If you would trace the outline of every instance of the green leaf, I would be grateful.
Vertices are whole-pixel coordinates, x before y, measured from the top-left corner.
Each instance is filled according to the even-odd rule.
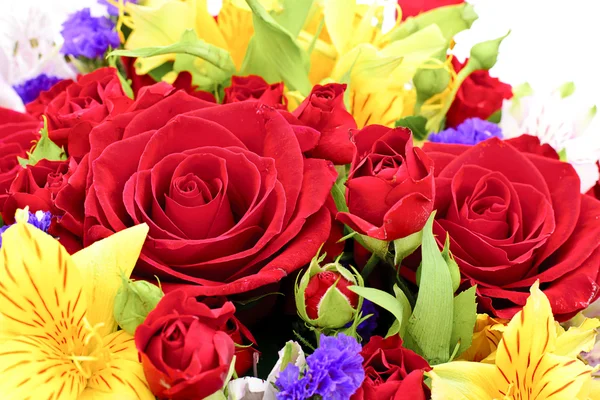
[[[0,227],[4,226],[4,222],[1,213],[0,216]]]
[[[429,133],[426,127],[427,121],[426,117],[420,116],[408,116],[403,118],[396,121],[395,126],[398,127],[403,127],[407,128],[411,130],[415,139],[419,141],[422,141],[426,139]]]
[[[562,148],[558,153],[560,161],[566,162],[567,160],[567,155],[566,148]]]
[[[432,364],[437,364],[447,362],[450,354],[450,342],[452,331],[452,321],[449,317],[453,315],[453,299],[452,280],[449,269],[439,249],[433,234],[432,229],[435,210],[429,218],[423,230],[421,279],[417,299],[413,313],[408,321],[406,346],[418,352]]]
[[[155,81],[159,82],[162,80],[163,76],[172,71],[174,62],[170,61],[164,63],[150,71],[148,73]]]
[[[560,86],[559,91],[563,99],[568,97],[572,95],[575,91],[576,88],[574,82],[569,82]]]
[[[296,90],[306,97],[312,88],[308,75],[310,64],[308,56],[304,50],[300,48],[294,37],[284,28],[277,23],[264,9],[258,0],[246,0],[253,13],[254,36],[251,38],[241,70],[241,75],[260,75],[269,83],[283,81],[290,91]]]
[[[410,306],[407,301],[404,303],[386,292],[377,289],[357,286],[349,286],[348,289],[390,312],[398,321],[397,332],[392,332],[388,331],[388,336],[399,333],[402,338],[406,327],[406,323],[410,315]]]
[[[418,231],[406,237],[397,239],[393,241],[395,253],[394,258],[394,265],[400,265],[403,259],[414,252],[421,244],[422,240],[422,231]]]
[[[304,25],[312,6],[313,0],[282,0],[280,6],[283,10],[280,12],[275,11],[271,14],[276,22],[290,33],[292,37],[297,37]]]
[[[42,116],[44,125],[40,131],[41,139],[36,143],[32,152],[27,152],[28,159],[24,159],[18,156],[18,161],[21,166],[34,165],[42,159],[46,159],[52,161],[59,161],[67,159],[64,149],[59,147],[53,142],[50,139],[48,135],[48,128],[46,116]]]
[[[474,326],[477,318],[477,306],[475,301],[476,297],[476,287],[474,286],[457,295],[454,299],[454,304],[452,328],[452,332],[450,344],[450,348],[454,349],[458,345],[458,350],[456,351],[456,355],[460,355],[471,346]]]
[[[183,34],[179,42],[165,46],[148,47],[131,50],[116,50],[109,53],[107,57],[122,56],[144,58],[168,54],[177,54],[173,69],[176,71],[188,70],[194,77],[193,83],[204,90],[208,88],[216,86],[228,79],[236,72],[236,68],[228,51],[208,43],[198,38],[194,30],[188,29]]]
[[[331,194],[336,205],[337,210],[340,212],[349,212],[346,202],[345,197],[345,186],[340,182],[336,182],[331,190]]]
[[[490,122],[498,124],[500,123],[502,116],[502,110],[498,110],[492,114],[487,120]]]
[[[445,244],[441,254],[447,264],[452,279],[452,283],[453,293],[457,290],[460,284],[460,271],[458,265],[452,256],[450,252],[449,247],[450,242],[449,240],[449,236],[447,233]]]
[[[415,17],[409,18],[396,28],[388,33],[390,40],[400,40],[405,38],[417,31],[433,24],[438,25],[448,43],[457,33],[470,28],[473,23],[478,17],[474,10],[473,6],[467,3],[462,4],[435,8],[429,11],[422,13]]]

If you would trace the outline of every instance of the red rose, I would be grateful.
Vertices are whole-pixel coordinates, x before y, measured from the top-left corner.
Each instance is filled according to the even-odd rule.
[[[143,324],[137,327],[135,334],[135,341],[149,386],[153,393],[160,399],[185,400],[203,399],[221,389],[225,382],[235,351],[234,342],[224,330],[227,323],[233,316],[235,309],[233,303],[227,302],[222,307],[213,309],[180,291],[174,291],[164,296],[153,311],[147,316]]]
[[[74,82],[70,79],[66,79],[58,82],[54,85],[47,91],[42,91],[35,100],[31,102],[26,105],[26,110],[28,114],[34,117],[39,119],[45,112],[48,105],[54,98],[65,91],[65,89]]]
[[[225,104],[243,101],[259,101],[264,104],[279,109],[287,110],[287,99],[283,96],[284,87],[283,83],[268,84],[263,78],[259,76],[252,75],[247,77],[233,76],[231,85],[225,89],[225,95],[224,102]]]
[[[53,205],[57,194],[66,184],[69,178],[72,174],[76,165],[74,161],[51,161],[43,159],[34,165],[30,165],[21,169],[10,186],[6,200],[2,209],[3,220],[10,224],[15,223],[14,218],[16,210],[28,206],[31,212],[40,211],[47,211],[51,212],[53,216],[58,216],[62,213]]]
[[[416,16],[421,13],[426,12],[438,8],[453,5],[460,4],[464,2],[464,0],[398,0],[398,4],[402,11],[402,20],[406,20],[408,17],[412,17]]]
[[[343,100],[346,84],[331,83],[323,86],[317,85],[313,88],[310,94],[293,113],[302,123],[320,132],[321,136],[316,148],[307,153],[310,157],[330,160],[335,164],[346,164],[351,163],[354,147],[350,141],[350,130],[357,127],[355,120],[345,107]]]
[[[83,247],[85,211],[85,202],[89,201],[86,196],[88,189],[92,183],[92,178],[89,166],[102,152],[109,144],[122,138],[126,126],[134,117],[161,100],[176,93],[171,85],[162,82],[141,89],[136,99],[125,112],[117,115],[93,128],[89,135],[90,147],[90,153],[85,155],[66,184],[58,193],[55,200],[55,206],[61,210],[62,218],[57,222],[63,234],[57,235],[62,243],[70,253],[76,252]],[[181,93],[176,98],[187,97],[194,106],[183,109],[185,110],[194,109],[198,103],[205,104],[204,102]],[[155,116],[147,113],[145,117],[148,121],[153,121]],[[172,110],[176,113],[179,109],[173,106]],[[162,103],[168,107],[170,103]]]
[[[350,305],[356,309],[358,302],[358,295],[347,288],[355,284],[354,283],[344,278],[338,273],[330,271],[325,271],[318,273],[311,278],[305,290],[304,294],[305,298],[306,310],[308,317],[314,320],[319,318],[319,309],[321,301],[325,295],[330,290],[336,290],[346,297]],[[337,282],[335,288],[332,286]]]
[[[0,107],[0,211],[1,211],[6,200],[9,187],[17,174],[23,168],[19,165],[17,157],[27,158],[26,153],[32,146],[34,141],[39,139],[39,122],[35,119],[25,114]]]
[[[585,308],[598,297],[600,260],[600,223],[600,201],[580,193],[579,177],[571,165],[539,154],[542,150],[532,151],[536,138],[528,136],[518,141],[503,141],[493,138],[472,146],[425,143],[424,150],[435,162],[436,189],[434,233],[441,247],[448,232],[450,239],[450,249],[459,265],[464,279],[472,285],[476,284],[480,307],[500,318],[510,318],[525,305],[531,285],[537,280],[550,302],[557,320],[565,320]]]
[[[429,398],[430,391],[423,381],[423,373],[431,369],[427,362],[421,357],[412,351],[402,347],[402,339],[397,335],[384,339],[379,336],[374,336],[363,348],[361,354],[364,360],[363,365],[365,372],[365,378],[362,385],[351,398],[351,400],[424,400]]]
[[[157,275],[164,281],[197,284],[187,289],[197,295],[223,295],[246,292],[277,281],[309,262],[330,233],[331,218],[325,203],[336,176],[333,166],[324,160],[305,159],[302,154],[303,147],[293,129],[278,112],[257,102],[241,102],[225,105],[216,105],[195,99],[182,92],[177,92],[131,118],[123,114],[98,126],[91,135],[89,192],[86,201],[85,242],[91,242],[143,221],[149,224],[150,232],[135,271],[140,277]]]
[[[600,179],[586,194],[596,198],[600,200]],[[600,162],[595,163],[597,164],[598,169],[600,169]]]
[[[463,81],[449,110],[446,117],[446,123],[447,127],[456,127],[466,119],[476,117],[485,120],[501,108],[504,99],[510,99],[512,96],[512,87],[508,84],[502,82],[498,79],[490,76],[488,70],[480,70],[472,73]],[[461,70],[468,60],[461,64],[456,58],[452,58],[452,63],[454,68],[457,72]]]
[[[407,236],[421,230],[433,208],[434,190],[433,163],[421,148],[414,147],[410,130],[403,128],[389,128],[378,125],[370,125],[354,134],[355,149],[350,173],[346,185],[346,196],[349,212],[339,213],[337,218],[358,232],[374,238],[389,241]]]
[[[125,95],[115,68],[101,68],[91,73],[79,76],[76,82],[59,83],[49,90],[53,96],[42,113],[48,117],[49,138],[57,145],[66,149],[69,155],[79,160],[89,151],[89,134],[92,128],[109,116],[118,114],[126,110],[133,101]],[[38,101],[32,103],[31,108],[39,107]]]

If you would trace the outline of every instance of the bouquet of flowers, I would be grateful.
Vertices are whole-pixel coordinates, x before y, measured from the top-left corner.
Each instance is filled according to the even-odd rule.
[[[600,205],[598,120],[595,108],[580,111],[570,102],[574,84],[564,84],[551,93],[534,93],[529,84],[513,87],[489,75],[504,37],[478,43],[462,63],[453,54],[455,34],[468,29],[478,17],[472,6],[459,0],[360,2],[353,0],[225,0],[218,11],[204,0],[88,0],[35,7],[24,2],[0,18],[6,33],[0,42],[0,394],[3,399],[163,399],[294,400],[307,399],[372,400],[600,399],[600,345],[596,345],[600,301]]]

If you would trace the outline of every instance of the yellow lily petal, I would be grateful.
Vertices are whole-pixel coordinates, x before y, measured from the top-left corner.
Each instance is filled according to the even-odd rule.
[[[503,339],[499,345],[496,355],[496,365],[508,380],[512,382],[527,377],[527,383],[531,388],[532,382],[531,365],[536,365],[545,353],[553,351],[555,346],[556,332],[552,311],[548,299],[539,289],[537,281],[531,288],[531,294],[524,308],[514,316],[504,332]]]
[[[29,399],[33,400],[53,398],[69,400],[77,400],[80,392],[84,389],[86,382],[81,379],[79,372],[73,362],[63,359],[61,352],[57,351],[56,344],[47,339],[21,336],[4,343],[0,348],[0,391],[3,399]]]
[[[555,348],[553,354],[571,357],[576,357],[583,351],[589,352],[593,348],[596,341],[596,328],[600,327],[600,320],[593,318],[595,319],[587,319],[578,327],[572,327],[558,335]]]
[[[404,107],[404,98],[407,92],[401,88],[390,88],[387,90],[382,90],[378,93],[362,92],[351,83],[350,88],[351,92],[350,97],[350,107],[349,111],[355,118],[358,128],[361,128],[369,124],[378,124],[392,127],[397,119],[401,118]]]
[[[0,334],[4,339],[16,336],[34,336],[48,340],[60,348],[71,345],[69,342],[74,335],[83,338],[83,320],[87,307],[85,295],[82,294],[82,280],[68,253],[57,241],[45,233],[26,223],[18,222],[3,233],[3,245],[0,251]]]
[[[217,23],[229,50],[231,56],[237,69],[241,68],[250,39],[254,32],[253,28],[252,13],[245,2],[242,3],[247,7],[242,8],[233,0],[224,0],[222,9],[219,14]]]
[[[492,400],[500,398],[502,394],[498,388],[502,382],[498,372],[494,365],[461,361],[453,361],[453,362],[437,365],[428,373],[431,377],[432,389],[432,400]],[[505,392],[508,386],[505,382],[503,386]]]
[[[111,400],[117,398],[120,400],[154,400],[155,398],[148,386],[145,379],[142,365],[138,361],[138,353],[135,347],[134,338],[130,335],[123,331],[118,331],[104,338],[105,344],[105,348],[111,353],[111,361],[103,368],[96,371],[88,381],[88,386],[77,400]]]
[[[563,357],[552,354],[545,354],[542,358],[537,368],[530,368],[531,373],[527,375],[535,374],[533,384],[528,386],[526,381],[515,382],[516,389],[520,389],[522,396],[526,393],[531,393],[529,397],[533,399],[546,400],[579,399],[584,400],[587,396],[591,374],[592,368],[587,366],[581,361],[568,357]],[[582,390],[585,397],[580,397]]]
[[[348,43],[353,34],[353,24],[355,16],[356,4],[356,0],[325,0],[324,5],[324,13],[325,25],[338,54],[344,54],[347,48]]]
[[[103,322],[104,326],[97,328],[101,336],[107,335],[115,330],[117,325],[113,315],[114,299],[121,285],[123,276],[129,278],[141,251],[149,229],[146,224],[141,224],[116,233],[107,238],[95,243],[73,255],[72,258],[78,268],[83,280],[84,289],[87,296],[88,311],[87,318],[92,326]]]
[[[195,30],[199,38],[207,42],[223,49],[227,49],[227,44],[214,18],[208,11],[207,0],[186,0],[192,5],[195,16]]]
[[[507,321],[493,318],[486,314],[478,314],[476,322],[471,346],[459,358],[459,360],[479,362],[486,359],[495,351],[502,337],[502,332],[493,328],[502,325]]]

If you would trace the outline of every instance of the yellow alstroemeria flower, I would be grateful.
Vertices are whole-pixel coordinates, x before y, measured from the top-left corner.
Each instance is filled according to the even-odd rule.
[[[132,399],[154,399],[145,379],[132,336],[123,331],[117,331],[113,313],[114,298],[123,276],[129,276],[136,262],[148,231],[147,225],[140,225],[117,233],[84,249],[72,256],[53,238],[18,218],[18,222],[3,233],[3,243],[0,253],[0,389],[2,399],[26,400],[51,399]]]
[[[556,325],[548,299],[539,289],[537,281],[531,288],[531,294],[524,308],[514,316],[506,328],[497,349],[494,364],[456,361],[435,366],[429,374],[432,380],[432,400],[494,400],[499,399],[574,400],[599,399],[600,393],[593,392],[592,377],[593,369],[575,357],[582,348],[577,349],[574,342],[581,346],[581,341],[574,338],[576,331],[569,337],[568,332],[558,337]]]
[[[402,40],[389,42],[381,30],[384,11],[384,7],[375,3],[371,6],[356,4],[356,0],[325,0],[323,6],[316,5],[298,39],[303,47],[308,48],[314,43],[311,59],[310,79],[313,84],[332,81],[349,83],[349,93],[347,105],[359,128],[369,124],[380,124],[393,127],[395,121],[406,115],[412,115],[415,103],[416,93],[409,83],[419,67],[446,47],[446,41],[436,24],[429,26]],[[324,24],[315,42],[314,38],[322,20]]]
[[[146,47],[165,46],[178,42],[186,30],[193,29],[201,40],[229,51],[238,71],[242,65],[250,39],[253,34],[252,12],[244,0],[224,0],[218,16],[218,21],[209,13],[207,0],[148,0],[142,5],[131,2],[125,5],[125,10],[127,14],[123,19],[123,23],[132,30],[125,44],[126,49],[131,50]],[[139,58],[136,63],[136,73],[145,74],[164,63],[175,59],[174,53],[147,58]],[[261,4],[268,10],[276,9],[278,5],[278,0],[262,0]],[[203,60],[197,60],[200,66]]]
[[[492,355],[496,350],[499,343],[502,338],[502,334],[504,330],[507,320],[491,317],[486,314],[478,314],[474,329],[474,332],[471,345],[457,360],[480,362],[482,361],[486,362],[490,355]]]

